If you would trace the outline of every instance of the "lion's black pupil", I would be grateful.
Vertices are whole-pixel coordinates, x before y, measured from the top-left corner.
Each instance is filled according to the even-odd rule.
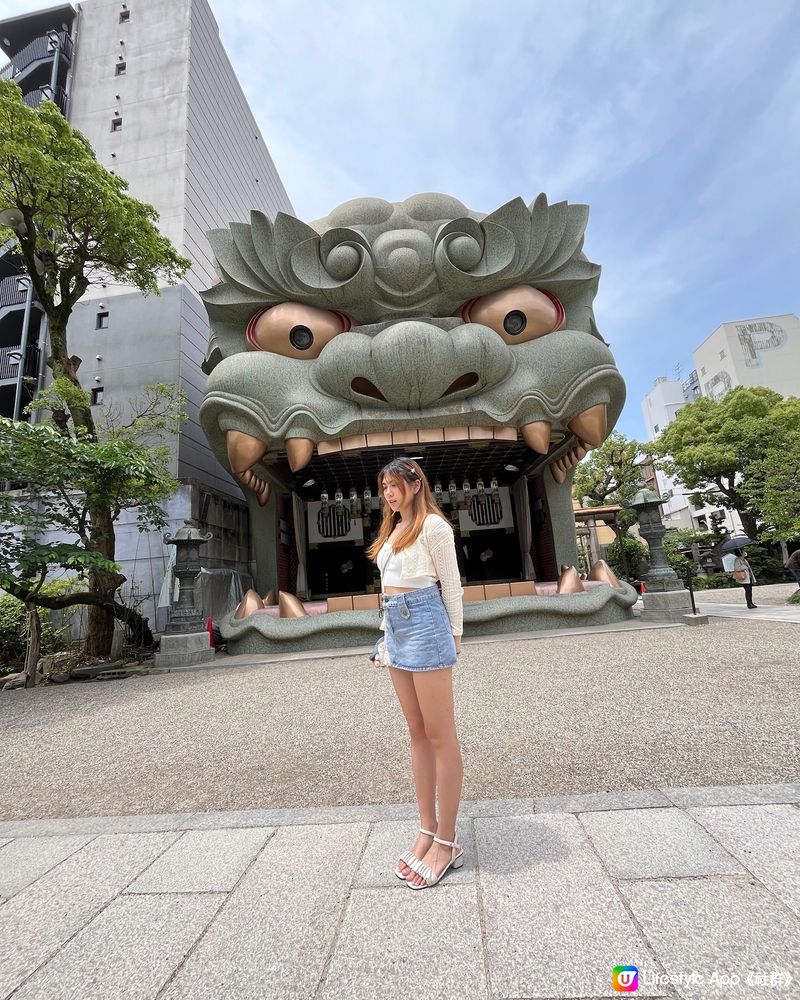
[[[505,331],[510,335],[517,335],[523,332],[526,326],[527,319],[524,313],[519,310],[514,310],[505,315],[503,324]]]
[[[299,350],[306,350],[312,345],[314,337],[311,331],[308,327],[301,325],[296,325],[290,330],[289,338],[292,345]]]

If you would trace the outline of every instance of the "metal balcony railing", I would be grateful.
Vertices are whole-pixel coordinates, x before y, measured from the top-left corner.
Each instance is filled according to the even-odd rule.
[[[0,281],[0,308],[24,303],[27,295],[27,289],[20,286],[16,276],[11,276]]]
[[[21,345],[14,346],[0,349],[0,381],[18,378],[19,360],[14,356],[21,356]]]
[[[62,87],[57,87],[55,94],[50,91],[50,87],[46,86],[37,89],[29,93],[23,95],[24,102],[29,106],[35,109],[39,107],[44,99],[48,99],[55,102],[63,114],[66,114],[67,97],[66,92]]]
[[[21,356],[22,349],[21,345],[0,348],[0,381],[17,380],[19,371],[19,364],[18,357]],[[35,377],[38,372],[41,349],[35,344],[29,343],[27,348],[24,375],[28,377]]]
[[[13,79],[23,73],[33,64],[52,57],[55,50],[53,36],[57,33],[61,43],[61,53],[67,64],[71,62],[73,50],[72,37],[66,32],[54,32],[35,39],[12,57],[9,63],[0,70],[0,78]]]

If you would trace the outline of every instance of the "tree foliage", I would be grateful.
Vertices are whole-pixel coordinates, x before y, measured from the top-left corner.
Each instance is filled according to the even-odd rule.
[[[0,206],[18,208],[24,221],[13,230],[0,228],[0,243],[15,237],[20,265],[27,274],[48,321],[50,352],[47,363],[53,375],[54,389],[50,399],[54,424],[65,438],[62,457],[83,456],[75,472],[85,484],[82,473],[91,463],[85,450],[92,442],[102,446],[93,458],[98,469],[106,470],[108,481],[124,488],[116,499],[112,489],[93,488],[77,507],[81,553],[71,554],[88,573],[95,606],[89,612],[88,652],[99,654],[109,651],[114,621],[104,610],[113,605],[121,574],[109,568],[115,565],[114,518],[139,489],[146,497],[152,484],[121,478],[116,463],[125,454],[126,440],[101,442],[89,399],[82,389],[77,375],[82,360],[69,351],[67,331],[72,310],[93,282],[119,282],[144,294],[158,293],[159,283],[175,283],[191,265],[158,230],[156,209],[129,196],[127,181],[102,167],[86,139],[68,123],[54,103],[45,100],[37,110],[26,106],[19,88],[10,80],[0,80]],[[17,553],[28,568],[46,555],[29,548]],[[29,457],[38,445],[57,452],[56,443],[31,438]],[[77,484],[63,483],[63,494],[81,490]],[[52,552],[59,566],[68,554]],[[46,510],[55,515],[57,507],[52,502]],[[37,489],[37,478],[29,480]]]
[[[741,492],[753,508],[758,510],[765,523],[772,528],[776,537],[785,540],[800,537],[800,429],[787,431],[779,441],[768,446],[762,455],[750,463],[746,479],[741,485]],[[800,405],[800,400],[792,398],[784,401],[781,411]]]
[[[703,397],[686,405],[647,449],[658,459],[657,466],[693,491],[692,501],[696,506],[711,505],[738,511],[747,534],[756,537],[758,517],[769,521],[763,502],[766,489],[760,494],[750,489],[748,478],[764,467],[765,455],[790,450],[800,428],[800,399],[785,399],[769,388],[740,386],[733,389],[718,401]],[[771,489],[776,480],[770,477]]]
[[[628,438],[619,431],[613,431],[606,440],[577,465],[573,481],[573,496],[579,503],[590,507],[618,503],[624,507],[643,486],[640,468],[635,461],[642,448],[638,441]],[[624,509],[617,514],[617,526],[624,532],[637,520],[633,510]]]

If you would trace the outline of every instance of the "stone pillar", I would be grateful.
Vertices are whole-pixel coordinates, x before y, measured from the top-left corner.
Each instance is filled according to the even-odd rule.
[[[682,621],[685,615],[692,613],[690,595],[683,582],[669,565],[662,543],[665,530],[660,515],[660,498],[651,490],[642,488],[628,505],[637,512],[640,534],[649,547],[650,559],[650,569],[644,577],[645,591],[642,596],[643,608],[641,615],[642,621]]]
[[[179,599],[176,607],[169,610],[169,620],[161,639],[159,652],[154,657],[154,667],[184,666],[213,661],[216,656],[201,614],[194,606],[194,582],[201,568],[198,548],[214,536],[210,533],[203,534],[189,521],[185,521],[184,526],[173,536],[164,536],[165,543],[176,545],[175,574],[180,583]]]

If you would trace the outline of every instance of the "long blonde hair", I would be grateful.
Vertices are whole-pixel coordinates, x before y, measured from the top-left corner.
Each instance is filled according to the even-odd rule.
[[[383,478],[403,480],[405,484],[413,484],[418,478],[421,482],[421,488],[414,494],[412,512],[408,524],[399,531],[392,543],[395,552],[402,550],[412,544],[418,537],[428,514],[436,514],[447,520],[443,512],[435,500],[424,472],[417,462],[409,458],[394,458],[379,472],[377,479],[379,496],[383,506],[381,523],[375,539],[367,549],[366,554],[374,563],[377,559],[377,555],[398,522],[399,512],[393,511],[383,496]]]

